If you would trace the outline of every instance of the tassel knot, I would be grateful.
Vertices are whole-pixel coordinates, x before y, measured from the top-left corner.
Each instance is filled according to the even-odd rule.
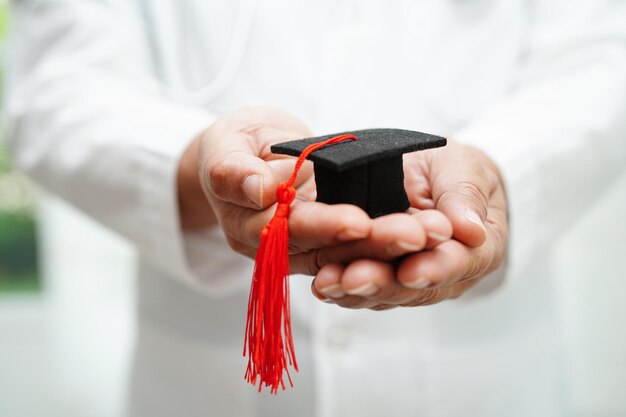
[[[281,182],[277,188],[276,197],[278,205],[274,217],[288,218],[290,210],[290,204],[295,200],[296,191],[294,187],[285,182]]]
[[[294,187],[286,182],[281,182],[278,186],[276,194],[278,204],[285,204],[289,205],[295,200],[296,191]]]

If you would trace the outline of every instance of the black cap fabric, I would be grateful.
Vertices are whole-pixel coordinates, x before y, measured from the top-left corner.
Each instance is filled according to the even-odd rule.
[[[396,212],[402,212],[409,208],[409,201],[404,188],[404,180],[402,154],[444,146],[448,143],[445,138],[414,131],[395,129],[368,129],[304,139],[274,145],[270,148],[273,153],[299,156],[306,146],[323,141],[342,134],[349,133],[357,137],[357,141],[347,141],[327,146],[312,153],[308,158],[314,162],[314,169],[317,192],[317,201],[332,204],[344,203],[357,205],[367,212],[372,218]]]
[[[270,148],[273,153],[299,156],[303,149],[310,144],[324,141],[338,135],[348,133],[355,135],[359,139],[356,141],[348,141],[328,146],[314,152],[309,157],[314,163],[339,172],[364,164],[391,158],[406,153],[444,146],[447,142],[445,138],[424,133],[399,129],[369,129],[349,132],[345,132],[317,137],[297,140],[274,145]]]

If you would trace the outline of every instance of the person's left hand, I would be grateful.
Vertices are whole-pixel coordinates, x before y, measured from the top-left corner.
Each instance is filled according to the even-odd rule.
[[[334,248],[323,249],[319,255],[321,268],[310,273],[317,274],[312,284],[313,294],[321,300],[349,308],[365,308],[380,310],[401,306],[418,306],[434,304],[450,298],[458,297],[501,264],[506,251],[508,236],[507,203],[503,184],[498,168],[487,155],[475,148],[450,141],[445,148],[406,155],[404,160],[405,184],[412,207],[419,210],[435,208],[445,214],[452,223],[454,239],[446,241],[428,250],[405,256],[398,264],[393,263],[392,256],[379,251],[372,253],[370,249],[380,246],[377,242],[357,242]],[[345,263],[344,252],[354,252],[356,245],[364,249],[363,259]],[[373,231],[384,231],[384,223],[389,221],[386,216],[374,220]],[[373,232],[369,239],[381,239]]]

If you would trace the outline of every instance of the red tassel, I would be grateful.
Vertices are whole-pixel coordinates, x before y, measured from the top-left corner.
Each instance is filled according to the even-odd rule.
[[[274,216],[262,231],[260,245],[256,255],[254,272],[249,296],[243,355],[248,355],[248,362],[245,379],[254,386],[259,378],[259,392],[263,386],[270,387],[271,393],[276,394],[279,387],[285,390],[284,375],[286,373],[289,383],[293,387],[288,364],[298,371],[291,329],[289,289],[289,264],[288,241],[289,236],[288,219],[291,204],[295,198],[296,192],[293,186],[299,170],[307,157],[316,150],[328,145],[348,140],[357,140],[354,135],[344,134],[319,143],[311,144],[303,150],[298,159],[292,175],[287,182],[279,184],[276,196],[278,205]]]

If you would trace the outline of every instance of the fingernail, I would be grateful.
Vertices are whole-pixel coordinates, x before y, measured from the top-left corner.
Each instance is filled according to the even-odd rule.
[[[465,216],[467,220],[479,226],[480,227],[484,230],[486,230],[486,229],[482,220],[480,216],[474,211],[470,209],[466,209],[465,212]]]
[[[411,243],[406,242],[402,241],[397,241],[388,246],[387,250],[390,255],[395,256],[411,252],[416,252],[422,250],[423,248],[422,246],[418,246]]]
[[[369,282],[358,287],[347,291],[348,294],[352,295],[365,296],[369,296],[374,294],[378,291],[378,287],[373,283]]]
[[[435,205],[432,199],[424,198],[418,198],[417,203],[420,208],[425,209],[434,209],[435,207]]]
[[[333,302],[333,300],[329,298],[323,297],[317,297],[318,300],[325,303],[330,304],[334,303]]]
[[[318,290],[320,293],[328,297],[333,298],[341,298],[345,296],[346,294],[341,285],[339,284],[333,284]]]
[[[402,241],[397,241],[396,244],[397,246],[405,251],[414,252],[423,249],[423,247],[410,243]]]
[[[414,289],[424,289],[430,286],[430,281],[428,278],[424,277],[420,277],[412,281],[402,284],[406,287]]]
[[[242,185],[243,191],[246,197],[253,203],[259,207],[262,207],[263,185],[262,176],[255,174],[246,177]]]
[[[449,240],[449,236],[442,235],[434,232],[428,232],[427,235],[429,239],[439,242],[443,242]]]
[[[337,235],[338,240],[343,241],[347,241],[366,238],[368,235],[368,233],[363,231],[355,230],[351,229],[348,229],[341,232]]]

